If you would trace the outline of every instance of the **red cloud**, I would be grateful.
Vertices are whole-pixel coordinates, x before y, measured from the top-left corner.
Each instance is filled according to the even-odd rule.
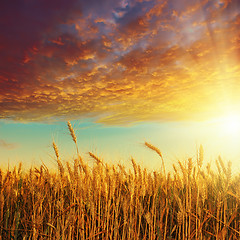
[[[240,72],[238,63],[240,46],[239,37],[239,4],[236,0],[223,2],[218,4],[208,1],[193,2],[189,0],[179,1],[172,0],[158,1],[141,1],[117,2],[105,0],[100,4],[97,0],[83,1],[45,1],[21,2],[15,5],[6,2],[2,3],[3,13],[0,17],[5,24],[1,28],[0,46],[1,50],[0,63],[0,118],[8,118],[21,121],[51,121],[57,119],[87,117],[97,117],[99,121],[107,123],[125,123],[129,121],[138,121],[162,119],[188,119],[192,116],[198,116],[202,113],[217,109],[216,104],[225,102],[221,89],[228,91],[224,96],[228,96],[230,102],[238,101],[238,80]],[[223,88],[223,81],[230,83],[231,87]]]

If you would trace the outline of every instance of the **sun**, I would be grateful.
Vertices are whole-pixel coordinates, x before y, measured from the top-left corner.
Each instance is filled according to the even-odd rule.
[[[231,136],[238,135],[239,135],[240,131],[240,115],[236,113],[229,113],[224,116],[218,119],[220,120],[218,121],[220,130],[227,135],[233,135]]]
[[[227,132],[232,133],[239,132],[240,128],[240,117],[237,115],[230,115],[232,116],[228,116],[225,120],[224,124]]]

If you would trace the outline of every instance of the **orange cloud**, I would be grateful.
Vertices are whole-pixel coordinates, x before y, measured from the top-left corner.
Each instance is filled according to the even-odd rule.
[[[240,105],[239,83],[240,69],[239,65],[240,33],[239,22],[240,10],[237,0],[212,2],[208,1],[193,2],[189,0],[179,1],[171,0],[157,1],[153,0],[145,1],[120,1],[117,5],[108,0],[103,0],[103,6],[99,7],[97,1],[93,0],[89,2],[73,0],[68,3],[61,1],[58,11],[63,12],[63,18],[59,17],[53,5],[49,5],[49,11],[44,18],[41,12],[48,6],[47,2],[36,6],[28,5],[26,12],[22,12],[20,8],[14,10],[15,15],[11,18],[6,16],[7,26],[1,31],[3,36],[0,41],[2,47],[0,73],[0,118],[22,121],[51,121],[75,118],[93,117],[97,121],[109,124],[124,124],[141,121],[205,119],[219,113],[225,105]],[[10,36],[16,36],[18,28],[21,33],[19,42]],[[6,4],[5,8],[6,14],[10,12],[11,6]],[[25,24],[28,18],[27,28],[19,27]],[[12,22],[18,15],[19,21]]]

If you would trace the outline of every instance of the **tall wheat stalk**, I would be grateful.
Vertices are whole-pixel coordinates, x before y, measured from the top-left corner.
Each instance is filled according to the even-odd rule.
[[[165,164],[164,163],[163,157],[161,152],[158,148],[151,144],[147,142],[145,142],[145,146],[146,146],[150,149],[156,152],[160,157],[162,161],[162,164],[164,176],[166,176]]]

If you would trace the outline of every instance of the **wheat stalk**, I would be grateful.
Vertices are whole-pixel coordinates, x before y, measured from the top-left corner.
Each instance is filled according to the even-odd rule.
[[[166,174],[164,162],[163,157],[161,152],[158,148],[151,144],[147,142],[145,142],[145,146],[146,146],[150,149],[156,152],[160,157],[162,161],[163,171],[165,177],[166,175]]]
[[[97,164],[102,164],[103,166],[103,163],[101,159],[94,154],[90,152],[88,152],[91,157],[96,160]]]
[[[58,161],[59,159],[59,152],[57,146],[53,140],[52,144],[55,154],[57,158]]]

